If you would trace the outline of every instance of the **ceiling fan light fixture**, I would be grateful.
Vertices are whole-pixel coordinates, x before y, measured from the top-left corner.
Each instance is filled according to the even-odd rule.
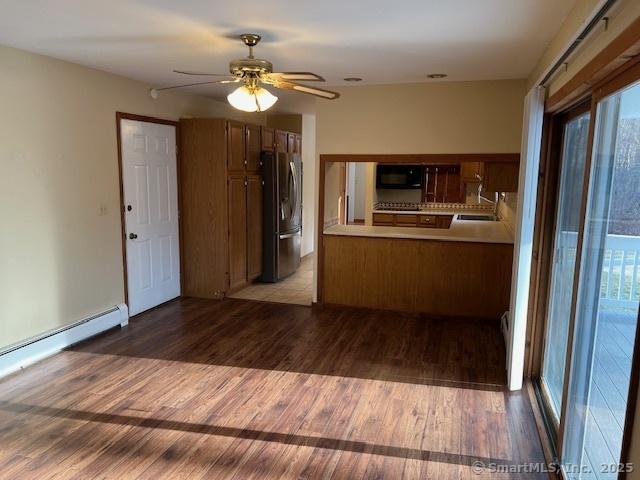
[[[251,87],[244,85],[235,90],[227,96],[228,102],[236,109],[247,112],[262,112],[267,110],[270,108],[277,102],[278,98],[266,89],[261,87]]]

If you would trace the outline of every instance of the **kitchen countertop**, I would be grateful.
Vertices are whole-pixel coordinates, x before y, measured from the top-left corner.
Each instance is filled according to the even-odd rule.
[[[493,215],[493,209],[479,209],[475,208],[463,209],[452,209],[440,208],[438,209],[410,210],[372,210],[373,214],[403,214],[426,215],[445,215],[468,214],[489,215]]]
[[[458,220],[459,211],[448,213],[444,210],[436,213],[441,214],[455,214],[449,229],[379,226],[353,225],[335,225],[324,230],[324,235],[353,236],[388,238],[433,240],[467,242],[507,244],[514,244],[514,237],[502,221],[480,221]],[[415,213],[419,212],[398,212],[374,211],[374,213]],[[432,210],[420,212],[425,214],[434,214]],[[463,214],[472,214],[477,212],[470,211]]]

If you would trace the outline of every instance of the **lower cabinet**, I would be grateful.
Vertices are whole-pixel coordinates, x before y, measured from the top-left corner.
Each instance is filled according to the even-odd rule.
[[[247,226],[247,280],[252,281],[262,274],[263,241],[262,234],[263,230],[262,219],[262,207],[263,184],[261,175],[248,175],[247,180],[246,194],[247,210],[246,218]]]
[[[414,227],[431,228],[436,228],[449,229],[453,219],[453,215],[437,215],[415,214],[400,214],[378,213],[373,213],[373,226],[380,226]]]
[[[245,175],[228,175],[228,217],[229,239],[228,243],[229,265],[229,291],[234,291],[243,287],[247,282],[247,188]]]

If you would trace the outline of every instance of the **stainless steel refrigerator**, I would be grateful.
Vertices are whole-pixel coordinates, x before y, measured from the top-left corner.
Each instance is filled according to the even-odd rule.
[[[294,154],[266,151],[261,153],[263,179],[264,183],[263,190],[263,274],[260,279],[265,282],[276,282],[288,276],[296,271],[300,264],[300,256],[302,225],[302,182],[301,159],[299,154]]]

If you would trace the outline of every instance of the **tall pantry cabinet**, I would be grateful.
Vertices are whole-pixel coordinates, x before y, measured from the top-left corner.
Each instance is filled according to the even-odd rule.
[[[184,295],[209,298],[219,298],[241,289],[262,274],[262,201],[261,150],[300,152],[300,135],[230,120],[201,118],[180,120],[180,166],[182,291]]]
[[[182,288],[184,295],[211,298],[220,298],[243,287],[262,274],[262,180],[260,171],[261,134],[260,127],[230,120],[229,119],[183,119],[180,123],[180,169]]]

